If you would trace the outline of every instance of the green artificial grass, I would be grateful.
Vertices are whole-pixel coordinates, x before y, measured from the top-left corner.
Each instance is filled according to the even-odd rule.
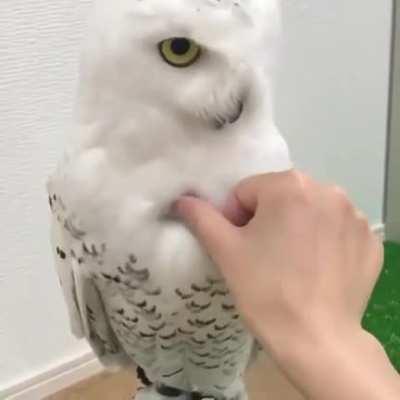
[[[386,351],[397,370],[400,372],[400,245],[389,242],[385,244],[385,261],[383,270],[375,289],[363,321],[364,328],[377,337],[384,346]]]

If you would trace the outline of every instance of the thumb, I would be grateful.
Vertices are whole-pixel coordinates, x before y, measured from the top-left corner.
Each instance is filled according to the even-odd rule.
[[[175,203],[175,209],[178,215],[183,219],[211,257],[222,269],[226,264],[230,264],[230,260],[234,258],[233,253],[237,251],[240,238],[239,230],[227,220],[219,210],[209,203],[197,198],[187,196],[183,196]]]

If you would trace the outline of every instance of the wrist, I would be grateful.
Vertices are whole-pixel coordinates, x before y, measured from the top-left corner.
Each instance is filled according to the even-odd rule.
[[[291,337],[287,337],[273,346],[267,345],[276,361],[288,377],[308,399],[328,400],[361,398],[365,400],[392,400],[400,398],[400,389],[399,376],[391,365],[382,346],[375,338],[360,327],[344,327],[340,329],[336,326],[329,329],[311,331],[293,332]]]

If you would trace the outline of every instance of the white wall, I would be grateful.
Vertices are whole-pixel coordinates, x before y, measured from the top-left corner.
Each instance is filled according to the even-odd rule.
[[[85,11],[89,2],[72,0],[0,0],[0,240],[0,388],[40,371],[63,358],[74,356],[86,348],[73,340],[69,334],[65,310],[50,256],[48,234],[48,209],[45,188],[46,177],[53,168],[63,146],[63,138],[70,119],[76,73],[77,44],[80,39]]]
[[[392,0],[283,0],[285,29],[282,69],[277,101],[279,123],[288,140],[297,165],[319,178],[329,182],[337,182],[345,187],[356,202],[369,216],[373,223],[381,222],[382,218],[388,87]]]
[[[44,370],[64,358],[70,358],[87,350],[86,345],[74,341],[69,334],[65,310],[53,268],[48,243],[48,214],[44,183],[59,156],[71,115],[76,77],[77,46],[81,37],[83,23],[89,0],[0,0],[0,223],[0,389]],[[320,177],[344,184],[374,222],[379,222],[381,218],[388,62],[390,7],[390,0],[285,0],[286,35],[284,40],[283,65],[278,94],[278,115],[280,124],[286,133],[298,164]]]

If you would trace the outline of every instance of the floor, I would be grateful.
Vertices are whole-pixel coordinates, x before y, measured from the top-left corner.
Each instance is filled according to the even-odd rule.
[[[130,400],[136,388],[135,383],[132,378],[131,373],[125,372],[121,372],[117,374],[105,373],[47,398],[46,400]],[[304,400],[292,386],[288,382],[271,362],[265,358],[261,358],[250,370],[247,379],[247,383],[250,395],[250,400]]]

